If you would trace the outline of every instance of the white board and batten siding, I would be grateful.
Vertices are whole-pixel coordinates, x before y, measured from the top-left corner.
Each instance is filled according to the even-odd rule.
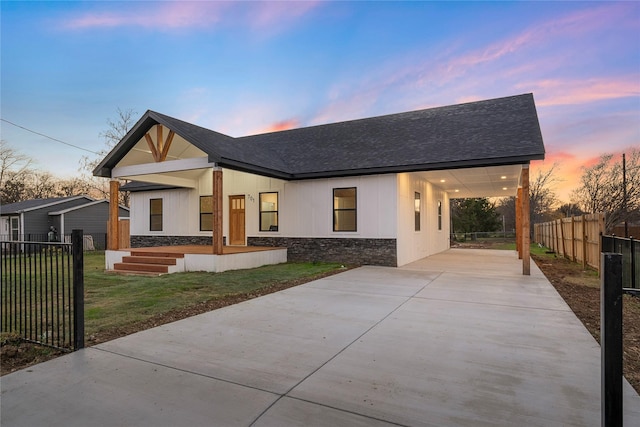
[[[397,175],[397,212],[398,220],[397,225],[398,229],[397,236],[397,255],[398,267],[425,257],[448,249],[450,232],[449,198],[447,193],[440,188],[428,182],[417,173],[402,173]],[[415,192],[420,193],[420,231],[415,230]],[[438,202],[441,202],[441,230],[438,226]]]
[[[225,169],[223,173],[223,233],[228,237],[229,211],[229,195],[245,195],[245,220],[247,236],[263,236],[305,238],[346,238],[397,239],[398,265],[402,265],[449,248],[449,199],[446,193],[414,173],[376,175],[294,181],[286,181]],[[194,188],[188,188],[132,193],[131,202],[131,235],[210,236],[211,231],[200,231],[199,216],[199,196],[212,195],[212,170],[205,170],[195,182]],[[357,188],[357,232],[333,232],[333,188]],[[261,192],[278,192],[278,231],[259,231],[259,202]],[[163,198],[163,231],[149,231],[150,213],[150,199]],[[421,231],[414,231],[414,192],[421,193]],[[437,202],[442,202],[442,229],[438,230]]]
[[[223,177],[224,204],[223,213],[223,225],[226,235],[228,222],[228,195],[245,195],[246,236],[274,236],[304,238],[337,238],[341,237],[358,238],[396,238],[395,221],[396,210],[393,202],[396,191],[395,177],[391,175],[379,175],[294,181],[286,181],[258,176],[230,170],[224,170]],[[357,187],[357,232],[333,232],[333,188]],[[279,226],[277,232],[268,231],[264,232],[259,231],[259,195],[264,192],[278,192],[278,210]]]

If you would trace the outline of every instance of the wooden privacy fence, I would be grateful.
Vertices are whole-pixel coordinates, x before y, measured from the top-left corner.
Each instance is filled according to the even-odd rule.
[[[600,235],[605,232],[604,214],[597,213],[558,219],[543,223],[534,224],[534,242],[541,244],[551,249],[558,255],[582,264],[584,269],[588,265],[598,270],[600,266],[600,256],[601,248]]]
[[[130,221],[128,218],[118,219],[118,249],[130,249]],[[108,221],[107,223],[107,230],[111,230],[110,226]],[[107,245],[104,247],[108,249]],[[104,240],[108,241],[108,238]]]

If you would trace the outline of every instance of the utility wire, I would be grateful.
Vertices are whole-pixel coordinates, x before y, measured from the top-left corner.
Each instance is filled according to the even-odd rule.
[[[100,155],[100,153],[80,147],[76,145],[69,143],[60,140],[38,132],[27,128],[2,118],[0,118],[1,121],[22,129],[37,135],[44,137],[71,147],[75,148],[91,153],[95,154]]]

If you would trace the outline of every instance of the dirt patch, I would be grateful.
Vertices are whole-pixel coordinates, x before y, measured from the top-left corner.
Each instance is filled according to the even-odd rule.
[[[2,375],[40,363],[65,354],[64,351],[23,341],[16,335],[7,334],[2,336],[2,340],[0,344],[1,375]]]

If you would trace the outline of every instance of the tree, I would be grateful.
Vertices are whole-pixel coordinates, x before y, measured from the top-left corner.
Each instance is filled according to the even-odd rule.
[[[87,156],[83,156],[80,162],[80,171],[83,172],[83,180],[88,183],[92,191],[99,193],[101,197],[109,198],[109,183],[106,179],[93,176],[93,171],[102,160],[108,153],[129,131],[135,123],[134,118],[137,114],[134,110],[130,109],[123,110],[117,107],[117,119],[112,121],[111,117],[107,119],[107,129],[98,133],[105,141],[105,148],[98,153],[98,156],[92,159]],[[129,206],[129,194],[126,192],[120,192],[119,197],[119,203],[125,206]]]
[[[565,203],[559,207],[556,211],[556,216],[559,218],[577,216],[583,215],[584,213],[580,207],[580,206],[574,203]]]
[[[496,210],[503,220],[503,224],[504,230],[510,232],[515,231],[516,223],[516,197],[502,197],[497,203]]]
[[[90,195],[92,188],[91,183],[86,181],[81,178],[70,178],[72,179],[60,180],[57,186],[57,191],[59,195],[64,197],[69,196],[73,196],[81,194],[86,194]]]
[[[552,208],[557,202],[557,198],[553,189],[553,184],[558,181],[555,172],[558,166],[555,162],[548,170],[539,170],[530,182],[529,188],[530,222],[533,224],[545,222],[555,218],[557,214]],[[516,197],[503,197],[497,204],[497,212],[503,217],[505,230],[515,230],[516,214]]]
[[[488,232],[500,230],[502,226],[502,222],[500,216],[496,211],[495,204],[491,203],[487,198],[471,198],[467,199],[451,199],[451,211],[453,227],[454,232]]]
[[[33,159],[21,153],[10,145],[5,140],[0,140],[0,199],[3,204],[13,203],[22,200],[25,176],[33,172],[30,168]]]
[[[634,147],[626,158],[626,186],[623,177],[623,169],[622,158],[607,153],[600,156],[599,160],[595,165],[582,168],[582,175],[580,179],[580,186],[572,194],[572,200],[582,208],[585,212],[605,214],[605,230],[608,234],[613,227],[623,221],[640,220],[640,149]]]
[[[536,175],[530,183],[529,188],[530,218],[531,225],[532,224],[545,222],[553,218],[553,208],[557,201],[556,193],[553,190],[553,186],[558,180],[555,174],[558,164],[554,163],[547,171],[540,169]]]

